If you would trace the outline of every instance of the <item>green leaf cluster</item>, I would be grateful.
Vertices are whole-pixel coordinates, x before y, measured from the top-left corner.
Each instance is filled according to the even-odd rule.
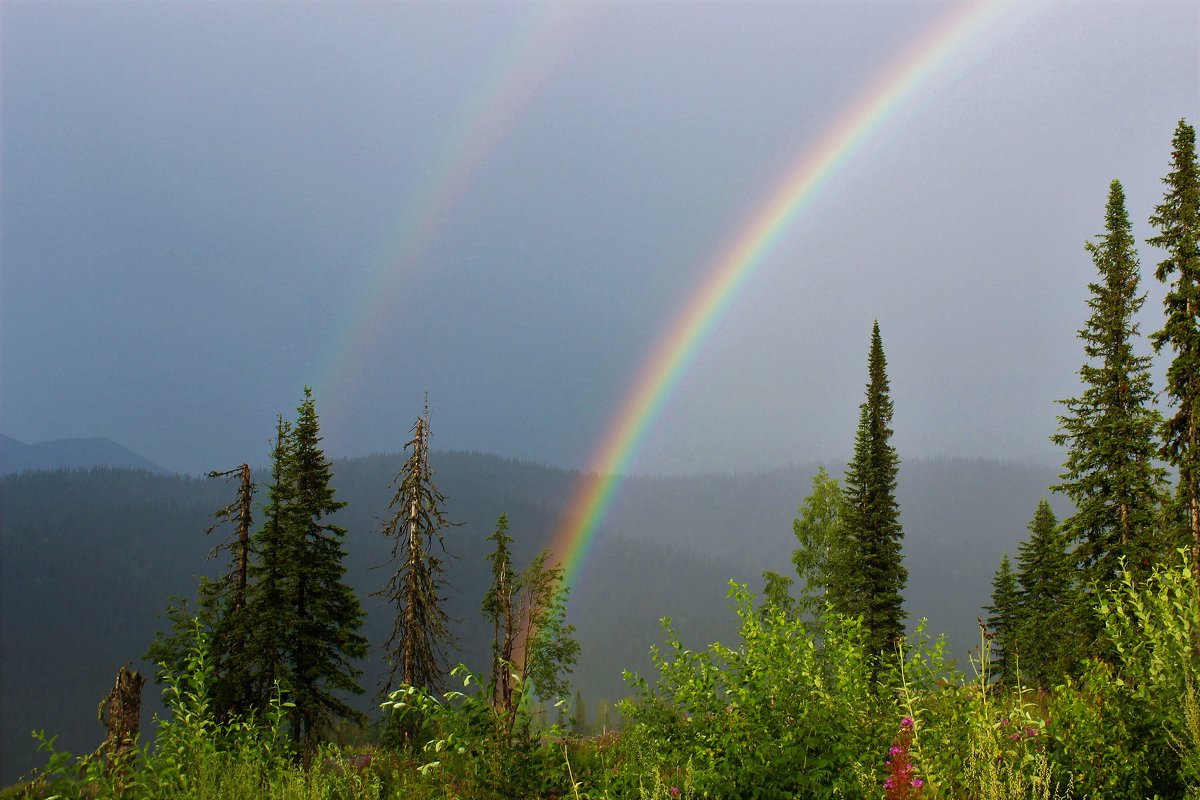
[[[773,798],[858,796],[861,777],[874,783],[877,753],[885,753],[889,737],[879,695],[873,691],[870,662],[864,648],[867,634],[856,619],[828,615],[823,621],[823,637],[818,643],[804,622],[780,610],[763,613],[744,586],[731,585],[730,593],[741,621],[740,639],[734,648],[715,643],[700,652],[685,648],[666,619],[667,647],[651,650],[657,674],[654,682],[627,674],[637,696],[622,706],[622,713],[637,727],[644,758],[663,770],[688,764],[696,796]]]

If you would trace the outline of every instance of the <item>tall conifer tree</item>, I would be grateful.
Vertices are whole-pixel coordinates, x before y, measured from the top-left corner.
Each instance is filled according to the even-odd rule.
[[[276,435],[271,453],[272,482],[268,490],[268,503],[263,512],[263,525],[252,537],[253,558],[250,562],[246,612],[243,618],[248,646],[245,682],[238,703],[246,709],[265,709],[277,684],[287,681],[286,658],[288,632],[296,627],[294,613],[289,601],[289,582],[295,568],[297,556],[291,520],[294,507],[294,491],[291,425],[281,414],[277,419]]]
[[[1163,328],[1151,336],[1156,353],[1169,346],[1174,355],[1167,372],[1166,392],[1177,412],[1165,423],[1162,454],[1178,471],[1180,483],[1176,494],[1192,550],[1193,568],[1200,570],[1200,165],[1197,160],[1195,129],[1181,119],[1174,134],[1172,168],[1164,181],[1168,189],[1149,222],[1160,232],[1148,242],[1166,251],[1167,257],[1157,265],[1156,278],[1169,285],[1164,300],[1166,318]]]
[[[446,586],[443,561],[433,548],[445,552],[443,530],[450,525],[441,509],[446,499],[434,484],[428,458],[429,418],[427,406],[412,428],[413,437],[406,446],[409,456],[402,471],[391,484],[397,488],[389,505],[394,513],[381,532],[392,540],[392,559],[397,568],[384,588],[375,594],[383,597],[395,607],[395,621],[385,650],[389,671],[383,690],[385,694],[397,683],[435,689],[444,688],[447,671],[446,649],[457,641],[449,629],[450,619],[445,610],[443,593]]]
[[[1011,684],[1016,676],[1015,671],[1018,658],[1015,638],[1020,622],[1020,590],[1007,553],[1005,553],[993,580],[992,604],[984,609],[989,613],[987,624],[992,636],[993,658],[993,673],[1001,683]]]
[[[319,425],[311,390],[306,387],[292,434],[291,462],[294,500],[289,522],[295,527],[289,532],[295,556],[289,583],[293,593],[289,599],[296,625],[288,634],[289,683],[295,708],[293,736],[310,748],[326,736],[335,720],[365,721],[365,716],[341,699],[345,693],[361,694],[363,690],[356,680],[362,674],[354,662],[367,656],[368,642],[358,633],[365,615],[352,588],[343,581],[345,571],[343,542],[346,530],[326,519],[347,504],[334,499],[331,465],[320,447]]]
[[[1062,401],[1069,413],[1059,418],[1060,432],[1051,438],[1068,449],[1061,483],[1053,488],[1066,494],[1077,509],[1063,524],[1063,532],[1073,544],[1084,584],[1110,588],[1116,585],[1123,560],[1126,568],[1145,573],[1157,559],[1156,520],[1166,473],[1153,462],[1158,449],[1156,434],[1162,419],[1152,407],[1153,393],[1149,372],[1151,357],[1136,354],[1132,343],[1138,332],[1136,316],[1146,296],[1139,293],[1139,265],[1121,184],[1115,179],[1110,185],[1106,211],[1106,231],[1098,241],[1084,244],[1099,274],[1097,282],[1089,284],[1091,314],[1080,334],[1086,359],[1079,373],[1084,389],[1079,397]]]
[[[901,551],[903,533],[899,519],[899,507],[895,497],[899,464],[897,453],[891,444],[893,408],[878,321],[873,327],[868,360],[868,379],[865,402],[861,406],[853,457],[845,476],[844,534],[848,552],[829,588],[837,592],[830,597],[836,611],[863,617],[870,650],[876,653],[890,653],[903,630],[902,592],[908,578]]]
[[[1016,622],[1012,627],[1010,639],[1018,656],[1020,674],[1042,688],[1050,688],[1068,671],[1078,656],[1078,637],[1074,635],[1079,605],[1075,597],[1075,571],[1056,517],[1049,503],[1042,498],[1029,525],[1030,537],[1019,546],[1017,581],[1021,589]]]

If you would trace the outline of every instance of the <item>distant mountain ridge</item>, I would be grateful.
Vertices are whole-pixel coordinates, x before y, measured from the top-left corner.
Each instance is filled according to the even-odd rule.
[[[167,475],[169,471],[139,454],[114,441],[101,437],[58,439],[31,444],[27,444],[11,437],[0,434],[0,476],[29,471],[69,469],[87,469],[102,467],[145,470],[157,475]]]

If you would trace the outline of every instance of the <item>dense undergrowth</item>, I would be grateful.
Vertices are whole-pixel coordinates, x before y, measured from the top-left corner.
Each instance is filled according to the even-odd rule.
[[[1200,592],[1197,579],[1184,558],[1136,586],[1130,581],[1098,598],[1096,607],[1116,655],[1112,663],[1094,661],[1049,692],[999,684],[990,679],[987,636],[966,675],[946,656],[944,644],[919,630],[891,661],[867,658],[859,622],[829,615],[816,624],[802,622],[786,610],[757,605],[743,586],[730,589],[742,625],[738,644],[687,650],[666,622],[667,644],[654,652],[656,675],[628,677],[635,697],[623,707],[625,730],[592,738],[570,737],[558,729],[536,730],[526,687],[516,686],[523,700],[510,715],[495,712],[489,689],[463,668],[456,670],[462,689],[437,697],[408,686],[384,703],[385,724],[378,744],[355,748],[327,746],[301,757],[286,734],[286,700],[276,700],[263,716],[216,722],[206,695],[212,674],[201,641],[182,674],[164,676],[168,718],[160,721],[153,744],[141,744],[120,764],[55,751],[52,740],[42,740],[49,762],[36,779],[3,794],[23,798],[246,798],[370,800],[377,798],[653,798],[900,798],[998,800],[1067,798],[1200,798]]]

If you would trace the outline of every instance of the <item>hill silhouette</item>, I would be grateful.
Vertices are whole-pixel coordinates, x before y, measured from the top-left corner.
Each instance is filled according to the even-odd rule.
[[[27,444],[11,437],[0,434],[0,475],[4,475],[34,470],[83,469],[101,467],[139,469],[156,474],[168,474],[167,470],[135,452],[111,440],[100,437],[61,439]]]

